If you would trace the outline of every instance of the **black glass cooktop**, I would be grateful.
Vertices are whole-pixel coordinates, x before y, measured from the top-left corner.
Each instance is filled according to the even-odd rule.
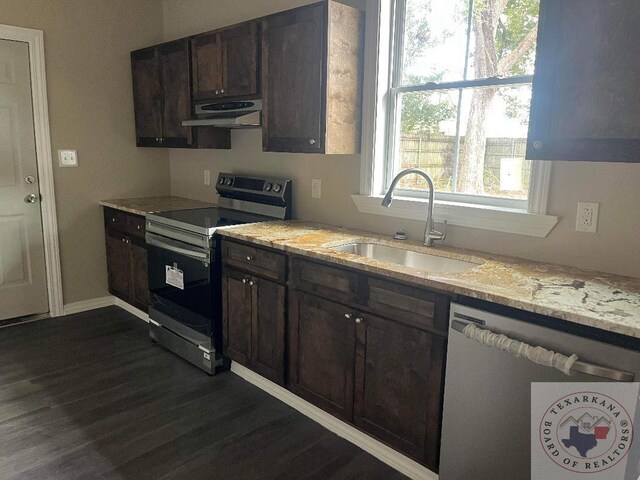
[[[156,213],[147,215],[147,221],[167,225],[196,233],[207,235],[212,235],[217,227],[272,220],[274,219],[259,215],[225,209],[223,208],[211,207],[209,208],[182,210]]]

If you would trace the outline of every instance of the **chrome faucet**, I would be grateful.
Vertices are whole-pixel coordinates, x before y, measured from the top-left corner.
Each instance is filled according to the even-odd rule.
[[[391,204],[393,200],[393,193],[400,179],[409,174],[417,174],[421,176],[427,181],[429,188],[429,201],[424,240],[424,245],[428,247],[433,247],[435,240],[444,240],[446,237],[446,229],[447,223],[445,219],[444,224],[445,228],[443,233],[435,230],[433,217],[434,215],[434,185],[430,176],[423,170],[415,168],[411,168],[402,171],[394,178],[381,204],[384,207],[388,208]]]

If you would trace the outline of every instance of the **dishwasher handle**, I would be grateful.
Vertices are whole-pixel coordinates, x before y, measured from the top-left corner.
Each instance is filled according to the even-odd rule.
[[[576,360],[571,367],[571,372],[580,373],[605,379],[618,382],[632,382],[635,376],[634,373],[586,362]],[[474,324],[467,324],[458,320],[453,320],[451,324],[452,329],[463,334],[466,327]],[[478,330],[482,330],[499,335],[486,329],[478,329]],[[510,340],[519,341],[514,339]]]

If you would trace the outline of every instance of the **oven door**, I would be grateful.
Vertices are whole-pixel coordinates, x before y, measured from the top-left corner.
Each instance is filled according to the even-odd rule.
[[[160,322],[164,326],[185,337],[199,339],[200,335],[192,335],[193,331],[210,338],[213,333],[215,317],[214,272],[214,250],[201,248],[176,240],[147,232],[146,237],[148,248],[148,270],[150,297],[150,317]]]

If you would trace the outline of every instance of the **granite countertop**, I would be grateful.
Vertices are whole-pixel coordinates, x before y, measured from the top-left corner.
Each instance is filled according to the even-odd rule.
[[[148,197],[104,200],[100,201],[100,205],[138,215],[145,216],[150,213],[166,211],[182,210],[215,207],[215,204],[180,197],[170,196],[159,196],[155,197]]]
[[[277,221],[227,227],[216,230],[224,236],[252,243],[429,287],[549,316],[633,337],[640,338],[640,279],[615,275],[449,247],[426,248],[419,242],[393,240],[387,236],[298,221]],[[433,273],[335,251],[331,247],[353,242],[364,242],[397,245],[417,251],[477,263],[476,267],[460,273]]]

